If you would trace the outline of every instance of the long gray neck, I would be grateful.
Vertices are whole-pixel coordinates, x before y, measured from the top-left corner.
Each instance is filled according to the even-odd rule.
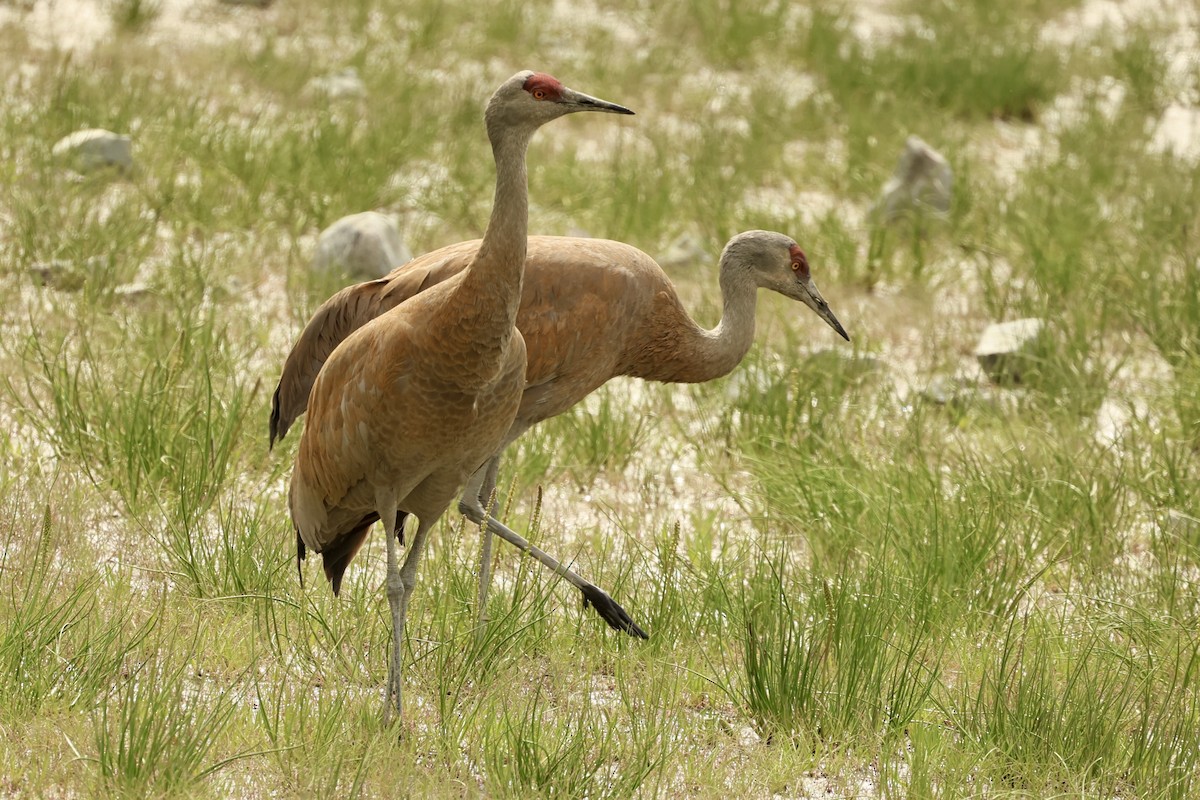
[[[528,220],[528,197],[526,153],[533,132],[516,127],[490,133],[497,174],[493,205],[490,218],[477,255],[467,269],[463,282],[464,290],[469,291],[474,303],[497,307],[512,325],[515,321],[520,301],[527,246]]]
[[[738,365],[752,346],[755,333],[757,294],[757,287],[750,279],[745,270],[735,268],[723,262],[720,277],[720,283],[723,299],[723,311],[721,320],[712,331],[705,331],[700,350],[702,362],[710,365],[711,373],[706,380],[726,375]]]
[[[627,363],[625,374],[652,380],[691,383],[704,382],[728,374],[740,363],[752,344],[755,331],[756,287],[745,270],[733,268],[723,261],[720,281],[723,297],[723,316],[713,330],[704,330],[686,313],[673,293],[657,307],[646,335]]]
[[[483,391],[512,365],[515,324],[522,294],[522,282],[527,249],[528,205],[525,153],[532,134],[518,126],[504,127],[492,125],[489,120],[489,132],[496,164],[497,175],[493,209],[480,248],[445,302],[446,313],[439,314],[436,335],[439,359],[444,363],[458,365],[430,378],[454,385],[464,392]]]

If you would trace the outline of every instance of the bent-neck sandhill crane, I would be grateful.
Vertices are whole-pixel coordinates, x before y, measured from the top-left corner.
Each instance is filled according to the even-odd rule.
[[[384,714],[401,716],[401,652],[407,608],[428,531],[462,489],[466,480],[498,450],[512,425],[524,387],[526,348],[516,325],[526,253],[528,213],[526,151],[534,132],[543,124],[572,112],[591,111],[631,114],[629,109],[573,91],[546,74],[521,72],[501,84],[487,104],[485,119],[497,171],[493,211],[481,243],[456,275],[343,336],[321,366],[309,396],[309,420],[298,448],[288,501],[296,529],[298,560],[308,547],[324,555],[324,570],[337,593],[344,569],[362,545],[373,521],[382,520],[387,544],[387,592],[392,618],[393,638]],[[419,520],[402,568],[398,563],[394,538],[403,535],[397,523],[410,513]]]
[[[608,240],[535,236],[529,239],[524,288],[517,324],[525,339],[528,356],[525,389],[517,416],[494,457],[469,482],[459,509],[476,524],[486,523],[480,583],[480,609],[487,594],[490,531],[532,554],[575,585],[611,626],[642,637],[646,636],[605,592],[567,569],[484,512],[482,504],[492,494],[501,450],[532,425],[566,411],[612,377],[626,375],[664,382],[704,382],[727,374],[741,361],[753,341],[758,288],[771,289],[810,307],[843,338],[849,338],[813,282],[806,257],[794,240],[777,232],[749,231],[732,238],[720,258],[720,282],[724,303],[723,319],[713,331],[704,330],[687,315],[668,276],[650,256],[630,245]],[[461,272],[481,245],[477,240],[444,247],[395,269],[388,277],[346,288],[329,299],[314,315],[287,359],[273,402],[270,440],[282,437],[306,406],[313,376],[330,349],[357,327],[398,304]]]

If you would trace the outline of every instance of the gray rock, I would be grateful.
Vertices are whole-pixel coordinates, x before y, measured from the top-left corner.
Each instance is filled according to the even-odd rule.
[[[1118,402],[1111,398],[1105,398],[1097,409],[1094,420],[1095,427],[1093,437],[1100,446],[1108,448],[1120,444],[1130,427],[1132,420],[1132,415],[1127,405]]]
[[[133,164],[131,138],[102,129],[84,129],[73,133],[59,140],[52,148],[52,156],[63,161],[74,170],[84,173],[108,167],[114,167],[123,172],[131,171]]]
[[[396,222],[390,217],[376,212],[369,211],[343,217],[328,227],[320,234],[311,267],[316,272],[333,273],[365,280],[381,277],[397,266],[411,260],[412,255],[402,239]]]
[[[819,374],[834,375],[839,374],[848,379],[857,380],[886,373],[886,365],[879,359],[865,354],[848,352],[846,348],[837,347],[835,348],[824,348],[814,351],[806,356],[803,361],[805,367]]]
[[[151,296],[152,290],[149,284],[141,281],[118,286],[113,289],[113,295],[118,298],[128,301],[137,301]]]
[[[1194,517],[1174,509],[1168,509],[1162,519],[1163,528],[1180,537],[1191,538],[1200,535],[1200,520]]]
[[[974,354],[983,371],[996,383],[1019,383],[1036,355],[1036,348],[1045,328],[1043,320],[1036,318],[1025,318],[1007,322],[990,324],[984,331],[975,349]]]
[[[1167,107],[1158,121],[1148,148],[1153,153],[1170,153],[1181,160],[1193,163],[1200,162],[1200,108],[1187,107],[1176,103]]]
[[[940,375],[934,377],[919,394],[922,399],[937,405],[968,405],[978,393],[973,383],[963,377],[953,377],[946,375]]]
[[[872,209],[872,214],[885,222],[890,222],[909,212],[924,209],[944,213],[949,210],[951,198],[953,178],[951,167],[945,158],[916,136],[909,136],[892,177],[887,182]]]
[[[367,93],[366,87],[354,67],[348,67],[340,71],[311,79],[306,86],[306,91],[310,94],[323,96],[331,100],[351,100],[365,98]]]
[[[657,259],[660,265],[666,268],[684,268],[696,266],[709,262],[712,258],[707,249],[699,238],[685,233],[676,238]]]
[[[980,383],[975,375],[961,374],[934,376],[925,387],[917,391],[917,397],[921,402],[942,407],[953,416],[963,414],[970,410],[976,410],[1000,413],[1013,413],[1017,411],[1023,390],[1011,387],[999,388]]]

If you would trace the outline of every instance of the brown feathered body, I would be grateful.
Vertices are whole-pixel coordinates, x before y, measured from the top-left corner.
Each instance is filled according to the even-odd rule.
[[[503,324],[505,314],[492,321],[495,331],[484,339],[463,333],[486,329],[490,308],[461,297],[472,290],[460,274],[360,327],[334,349],[314,382],[306,427],[293,473],[289,504],[302,545],[324,554],[324,571],[338,593],[345,568],[361,546],[377,513],[378,493],[393,491],[399,510],[423,520],[438,517],[456,497],[467,478],[491,456],[513,424],[524,384],[525,348],[521,335]]]
[[[532,425],[564,412],[614,376],[624,375],[665,382],[701,382],[729,373],[739,362],[753,341],[753,286],[749,286],[750,312],[738,327],[737,335],[722,341],[696,324],[685,311],[668,276],[650,256],[635,247],[615,241],[583,238],[535,236],[528,239],[526,268],[517,326],[527,345],[526,384],[507,444]],[[481,242],[474,240],[445,247],[403,265],[384,278],[348,287],[330,298],[314,315],[287,359],[274,401],[271,438],[282,437],[297,417],[305,411],[313,379],[327,354],[343,339],[379,315],[423,296],[458,275],[472,259]]]
[[[297,533],[297,557],[303,559],[306,547],[323,554],[324,570],[337,594],[345,568],[366,539],[371,523],[394,508],[399,528],[406,514],[416,515],[425,530],[454,501],[467,478],[498,449],[511,426],[524,388],[525,344],[514,325],[520,300],[527,239],[527,177],[525,151],[536,125],[513,126],[491,115],[497,108],[494,97],[488,108],[488,130],[498,168],[493,210],[484,239],[455,274],[403,304],[395,303],[343,333],[316,369],[309,404],[309,420],[298,450],[288,501]]]
[[[551,76],[524,70],[504,82],[489,101],[484,116],[496,166],[495,203],[483,238],[455,270],[406,301],[381,304],[339,331],[302,360],[309,420],[298,450],[288,501],[297,533],[297,556],[302,559],[307,548],[323,554],[325,572],[337,593],[346,566],[360,548],[375,518],[388,524],[388,594],[393,618],[392,691],[399,712],[399,646],[407,605],[429,528],[458,495],[467,479],[503,446],[514,420],[525,384],[526,349],[515,322],[522,295],[522,279],[526,256],[528,213],[526,150],[535,131],[549,121],[580,110],[632,114],[623,107],[568,89]],[[411,514],[420,521],[402,568],[398,565],[391,533],[399,534],[405,516]]]

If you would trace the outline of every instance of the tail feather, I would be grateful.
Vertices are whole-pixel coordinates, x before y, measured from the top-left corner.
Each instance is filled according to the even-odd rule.
[[[335,596],[340,596],[340,589],[345,570],[364,544],[371,527],[380,518],[376,512],[370,512],[362,518],[352,530],[338,539],[333,545],[323,551],[323,570],[332,587]],[[403,527],[407,514],[401,511],[397,515],[396,528],[394,533],[402,546],[404,542]]]
[[[297,556],[296,562],[301,588],[303,588],[304,582],[302,567],[301,562],[306,559],[306,548],[298,528],[296,530]]]
[[[338,538],[333,544],[322,551],[324,574],[331,584],[334,595],[339,596],[343,576],[346,569],[365,542],[371,526],[379,517],[373,511],[365,517],[347,533]]]
[[[281,440],[286,434],[290,426],[290,420],[283,420],[281,417],[281,400],[280,395],[282,384],[282,380],[277,386],[272,398],[272,406],[269,423],[269,450],[273,450],[273,446],[277,440]]]
[[[371,511],[363,516],[346,532],[337,537],[332,543],[320,551],[323,558],[323,571],[331,585],[334,596],[340,596],[340,588],[345,571],[365,542],[371,527],[379,518],[378,513]],[[306,559],[307,549],[297,528],[296,540],[297,556],[297,569],[303,587],[303,574],[301,568],[301,562]],[[394,533],[400,544],[404,544],[403,528],[408,512],[398,511]]]

